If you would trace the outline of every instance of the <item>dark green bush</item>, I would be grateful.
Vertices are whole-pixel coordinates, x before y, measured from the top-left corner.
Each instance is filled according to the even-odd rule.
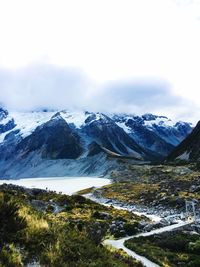
[[[0,245],[4,245],[4,244],[19,240],[21,232],[21,230],[25,229],[26,225],[24,218],[20,217],[18,213],[19,209],[19,207],[17,203],[10,200],[7,203],[4,198],[5,197],[1,197],[0,200]]]

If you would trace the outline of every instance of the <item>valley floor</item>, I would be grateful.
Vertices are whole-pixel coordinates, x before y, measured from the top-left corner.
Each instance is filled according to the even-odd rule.
[[[185,211],[185,200],[194,200],[197,204],[200,200],[200,172],[194,165],[182,166],[158,165],[132,165],[126,164],[126,169],[119,171],[113,171],[111,174],[111,179],[115,182],[94,191],[93,194],[97,197],[102,197],[114,201],[125,203],[129,205],[142,206],[147,209],[153,209],[162,212],[162,209],[167,210],[174,210]]]
[[[199,204],[200,194],[200,172],[194,165],[186,166],[169,166],[165,165],[152,166],[148,165],[138,166],[129,166],[128,170],[119,172],[112,172],[112,178],[115,182],[111,184],[95,190],[90,190],[86,196],[106,206],[112,206],[116,208],[128,210],[139,215],[144,215],[155,221],[154,226],[160,228],[153,231],[149,225],[143,230],[150,231],[144,234],[135,235],[132,239],[128,237],[115,240],[110,239],[105,241],[106,244],[122,249],[130,255],[141,261],[145,266],[149,267],[158,265],[163,267],[168,266],[172,267],[179,266],[191,266],[193,267],[200,266],[200,252],[199,248],[200,236],[200,222],[187,222],[187,216],[193,216],[191,208],[186,215],[185,206],[185,201],[190,200],[195,203],[197,218],[200,218],[200,208]],[[161,227],[160,225],[172,224],[174,225]],[[170,233],[166,230],[169,226]],[[185,216],[186,221],[182,220]],[[172,223],[178,222],[177,225]]]
[[[0,256],[0,267],[8,267],[29,266],[37,262],[40,266],[65,267],[104,267],[153,266],[172,267],[181,266],[198,267],[200,260],[200,236],[198,232],[200,227],[192,222],[180,221],[181,213],[185,211],[185,200],[194,199],[198,210],[198,201],[200,197],[200,172],[193,166],[156,166],[146,165],[140,166],[132,165],[128,166],[126,162],[126,170],[112,172],[111,177],[114,182],[97,189],[93,187],[80,191],[75,195],[69,196],[54,192],[34,188],[28,189],[15,185],[8,185],[4,184],[0,186],[0,230],[0,245],[1,249]]]

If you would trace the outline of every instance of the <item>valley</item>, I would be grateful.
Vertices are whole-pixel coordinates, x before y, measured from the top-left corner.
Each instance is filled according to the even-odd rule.
[[[198,139],[198,126],[193,130],[190,123],[180,122],[173,122],[166,117],[147,114],[140,116],[121,114],[108,114],[87,112],[57,111],[40,111],[29,113],[10,113],[2,108],[0,119],[0,178],[0,196],[1,240],[0,264],[4,267],[31,267],[42,266],[63,267],[67,266],[80,267],[115,267],[167,266],[171,267],[184,266],[196,267],[199,263],[198,255],[198,248],[200,232],[200,226],[199,222],[200,214],[199,202],[200,198],[200,170],[197,158],[185,159],[172,156],[182,153],[198,156],[193,145],[191,150],[188,146],[191,142],[186,140],[192,136]],[[170,248],[174,241],[179,250]],[[166,241],[161,244],[160,240],[164,235]],[[184,246],[182,238],[188,239]],[[14,224],[16,232],[11,229]],[[186,202],[190,205],[186,209]]]
[[[112,0],[108,1],[88,0],[27,0],[0,1],[0,204],[0,267],[200,267],[200,61],[200,0]]]
[[[2,193],[9,196],[32,210],[30,214],[39,212],[43,218],[48,218],[48,224],[55,219],[55,226],[60,224],[66,227],[74,226],[77,231],[88,235],[92,231],[89,239],[94,242],[93,238],[95,237],[97,249],[103,241],[105,252],[110,254],[111,267],[115,264],[111,258],[117,254],[116,266],[141,266],[139,260],[145,266],[185,266],[185,264],[194,267],[198,266],[198,246],[200,230],[199,224],[192,221],[187,221],[187,216],[185,209],[185,200],[195,199],[197,203],[199,199],[199,194],[198,187],[200,174],[193,163],[185,166],[161,165],[133,165],[125,170],[124,177],[122,172],[115,172],[111,174],[112,183],[104,178],[93,178],[93,184],[84,183],[84,178],[78,177],[79,184],[83,180],[83,186],[88,188],[83,188],[72,197],[59,193],[62,187],[64,193],[69,193],[69,189],[63,189],[68,185],[62,182],[67,179],[68,184],[77,178],[72,178],[26,179],[11,181],[2,181],[0,188]],[[40,262],[43,267],[43,262],[37,251],[29,264]],[[46,182],[51,182],[51,186],[47,191],[43,189],[37,189],[36,187],[43,188],[49,184]],[[25,256],[21,250],[13,251],[20,254],[22,262]],[[53,266],[60,266],[52,259],[48,258],[45,260],[51,260]],[[166,242],[160,243],[161,236],[166,236]],[[173,249],[173,242],[179,248],[179,250]],[[14,182],[15,185],[6,185],[5,183]],[[90,266],[90,262],[89,264],[81,263],[81,266]],[[184,248],[182,244],[187,235],[187,237]],[[197,216],[200,217],[198,206],[197,208]],[[33,189],[31,189],[19,186],[22,185]],[[46,240],[46,247],[50,241]],[[74,246],[72,239],[70,246]],[[62,255],[58,262],[63,260]],[[167,249],[166,254],[162,249]],[[80,257],[84,256],[84,250]],[[96,266],[102,266],[98,262]],[[71,191],[70,194],[75,193],[75,191]],[[139,179],[134,179],[136,175]],[[40,181],[45,183],[40,185]],[[56,187],[57,183],[61,187]],[[179,188],[175,193],[175,188]],[[98,179],[102,180],[100,184]],[[94,265],[94,259],[91,259]],[[77,266],[75,262],[73,266]]]

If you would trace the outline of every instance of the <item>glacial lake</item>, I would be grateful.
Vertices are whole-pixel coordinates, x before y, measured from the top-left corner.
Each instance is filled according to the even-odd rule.
[[[72,195],[72,194],[77,192],[77,191],[92,187],[102,187],[102,186],[110,184],[111,182],[110,180],[105,178],[91,177],[52,177],[48,178],[28,178],[24,179],[8,180],[0,180],[0,184],[6,183],[8,184],[12,184],[22,186],[28,188],[37,188],[50,190],[58,192],[61,192],[68,195]]]

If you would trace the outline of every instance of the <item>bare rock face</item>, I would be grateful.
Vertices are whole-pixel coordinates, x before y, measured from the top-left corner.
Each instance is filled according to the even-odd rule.
[[[147,156],[148,153],[143,149],[135,142],[133,138],[132,138],[109,117],[103,114],[99,114],[99,118],[97,120],[97,115],[93,114],[91,114],[87,119],[85,125],[83,129],[84,132],[98,144],[99,144],[103,147],[117,154],[123,155],[127,155],[132,156],[136,158],[142,159],[143,157]]]
[[[0,108],[0,134],[4,133],[8,131],[9,131],[15,127],[15,123],[13,118],[9,118],[8,115],[9,115],[8,111],[2,108]],[[3,123],[4,121],[5,119],[5,123]]]

